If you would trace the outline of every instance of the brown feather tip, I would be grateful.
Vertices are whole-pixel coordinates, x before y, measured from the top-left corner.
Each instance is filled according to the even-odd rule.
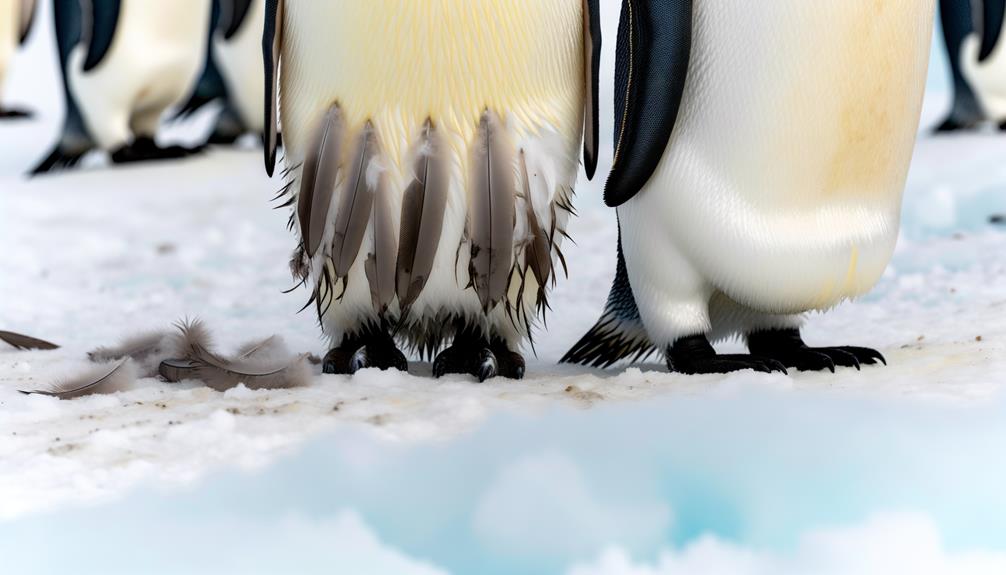
[[[126,358],[117,362],[94,368],[79,376],[55,383],[46,389],[32,390],[19,392],[26,395],[43,395],[65,400],[78,398],[91,395],[113,393],[127,389],[136,379],[136,371],[134,363]]]
[[[54,350],[59,348],[59,346],[50,342],[21,334],[7,331],[0,331],[0,340],[14,348],[20,350]]]

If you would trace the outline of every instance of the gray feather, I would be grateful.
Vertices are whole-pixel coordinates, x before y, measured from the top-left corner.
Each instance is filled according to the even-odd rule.
[[[59,382],[46,389],[27,391],[21,391],[22,394],[31,395],[44,395],[58,398],[63,400],[77,398],[89,395],[110,393],[124,389],[135,380],[135,369],[131,369],[132,365],[128,359],[123,359],[109,366],[103,366],[90,371],[82,376]]]
[[[520,157],[520,162],[523,175],[525,202],[527,206],[527,219],[531,238],[525,249],[525,264],[532,272],[539,286],[539,294],[547,287],[547,283],[552,276],[552,266],[551,251],[548,237],[537,218],[532,206],[530,183],[530,175],[527,169],[525,154],[521,150]]]
[[[58,345],[39,339],[21,334],[7,331],[0,331],[0,340],[17,349],[22,350],[50,350],[59,349]]]
[[[298,215],[304,247],[308,256],[313,258],[321,243],[324,235],[335,190],[336,181],[341,161],[341,151],[344,132],[344,120],[339,105],[333,105],[326,113],[312,138],[304,163],[298,200]]]
[[[473,285],[485,312],[492,310],[506,295],[512,266],[516,188],[513,152],[504,135],[497,115],[488,109],[481,117],[472,162],[471,214],[469,219],[471,247],[470,273]]]
[[[390,194],[385,178],[381,176],[376,193],[372,218],[372,227],[374,235],[374,251],[367,260],[365,270],[369,282],[374,308],[381,315],[386,313],[396,294],[396,254],[397,250]]]
[[[374,200],[374,191],[367,185],[367,168],[376,155],[376,139],[372,124],[368,121],[358,137],[352,163],[348,167],[348,174],[343,191],[340,196],[338,212],[336,216],[332,250],[332,257],[337,278],[346,278],[360,251],[369,222]]]
[[[103,363],[125,359],[133,359],[139,368],[141,377],[153,377],[157,375],[158,365],[163,358],[173,353],[173,336],[168,332],[153,332],[128,338],[118,346],[98,348],[88,353],[89,361],[96,363]]]
[[[415,170],[416,179],[406,189],[403,200],[397,271],[396,288],[400,303],[404,312],[418,298],[430,277],[441,238],[449,189],[449,168],[444,158],[442,142],[432,122],[428,120],[425,125]]]

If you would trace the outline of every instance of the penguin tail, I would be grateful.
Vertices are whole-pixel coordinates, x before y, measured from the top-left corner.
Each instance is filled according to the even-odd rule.
[[[92,149],[91,147],[79,148],[71,148],[60,142],[44,159],[29,172],[29,177],[71,169],[77,165],[83,157]]]
[[[577,364],[600,368],[607,368],[622,360],[628,360],[633,363],[643,360],[657,351],[646,332],[630,285],[627,270],[619,239],[617,272],[604,312],[601,317],[588,333],[581,338],[560,361],[560,363]]]

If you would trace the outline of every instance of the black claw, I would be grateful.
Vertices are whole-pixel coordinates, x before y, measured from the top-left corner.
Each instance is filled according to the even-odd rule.
[[[496,377],[498,374],[498,363],[496,357],[490,349],[486,348],[481,351],[479,355],[478,378],[480,383],[482,383],[489,379]]]
[[[354,353],[350,361],[349,369],[351,374],[354,374],[358,371],[370,367],[370,361],[367,352],[367,346],[362,346]]]
[[[751,333],[748,337],[748,346],[752,353],[776,359],[790,367],[803,371],[819,371],[827,368],[834,373],[837,367],[850,367],[861,371],[862,365],[873,365],[879,362],[887,364],[882,354],[872,349],[852,346],[811,348],[805,344],[798,329],[781,329]],[[821,363],[820,358],[816,362],[812,358],[816,356],[827,358],[831,363]]]
[[[362,369],[375,368],[384,370],[391,369],[402,371],[408,371],[408,362],[404,355],[396,346],[393,339],[385,333],[378,331],[359,336],[348,337],[337,347],[329,351],[323,362],[323,371],[327,374],[353,375]]]
[[[451,346],[440,352],[434,360],[433,374],[436,379],[448,374],[467,374],[475,377],[481,382],[497,377],[513,379],[523,379],[525,372],[525,361],[521,355],[510,350],[501,339],[494,338],[491,342],[482,334],[461,324]]]
[[[869,348],[849,346],[838,347],[838,349],[854,356],[861,364],[868,365],[876,365],[878,362],[887,365],[886,359],[879,351]]]

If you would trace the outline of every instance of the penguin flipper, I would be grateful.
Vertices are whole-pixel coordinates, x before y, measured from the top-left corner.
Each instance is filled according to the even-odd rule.
[[[85,0],[90,2],[91,15],[87,55],[83,70],[88,72],[100,65],[110,48],[115,36],[121,10],[121,0]]]
[[[686,81],[691,48],[693,0],[624,0],[619,29],[616,68],[616,133],[614,164],[605,189],[604,197],[607,206],[616,207],[633,198],[649,180],[664,154],[677,119]]]
[[[266,18],[263,39],[264,72],[265,86],[265,122],[264,145],[265,163],[267,174],[271,177],[274,173],[277,153],[279,124],[278,113],[279,69],[283,38],[284,0],[266,0]]]
[[[601,368],[607,368],[621,360],[628,359],[634,363],[645,359],[658,350],[649,339],[642,321],[629,281],[627,269],[619,238],[617,272],[603,315],[587,334],[561,359],[560,363],[578,364]]]
[[[584,16],[585,73],[587,96],[585,106],[584,145],[584,165],[588,179],[593,179],[595,174],[598,161],[599,137],[599,85],[600,65],[602,46],[602,35],[599,0],[584,0],[583,12]]]
[[[252,0],[218,0],[221,16],[218,24],[215,28],[222,32],[225,40],[231,40],[237,33],[247,19],[252,4]]]
[[[226,9],[221,5],[227,3],[222,0],[215,0],[212,5],[211,21],[206,41],[206,61],[201,75],[190,97],[174,114],[171,119],[178,120],[188,118],[208,104],[218,99],[227,99],[228,95],[225,82],[214,57],[212,46],[213,37],[216,30],[221,27],[221,22]]]
[[[983,62],[992,54],[999,42],[1002,31],[1004,19],[1004,12],[1006,12],[1006,0],[985,0],[982,2],[983,10],[983,29],[981,50],[979,56],[979,61]]]
[[[23,45],[27,40],[33,27],[36,11],[36,0],[20,0],[20,15],[19,38],[19,44]]]

